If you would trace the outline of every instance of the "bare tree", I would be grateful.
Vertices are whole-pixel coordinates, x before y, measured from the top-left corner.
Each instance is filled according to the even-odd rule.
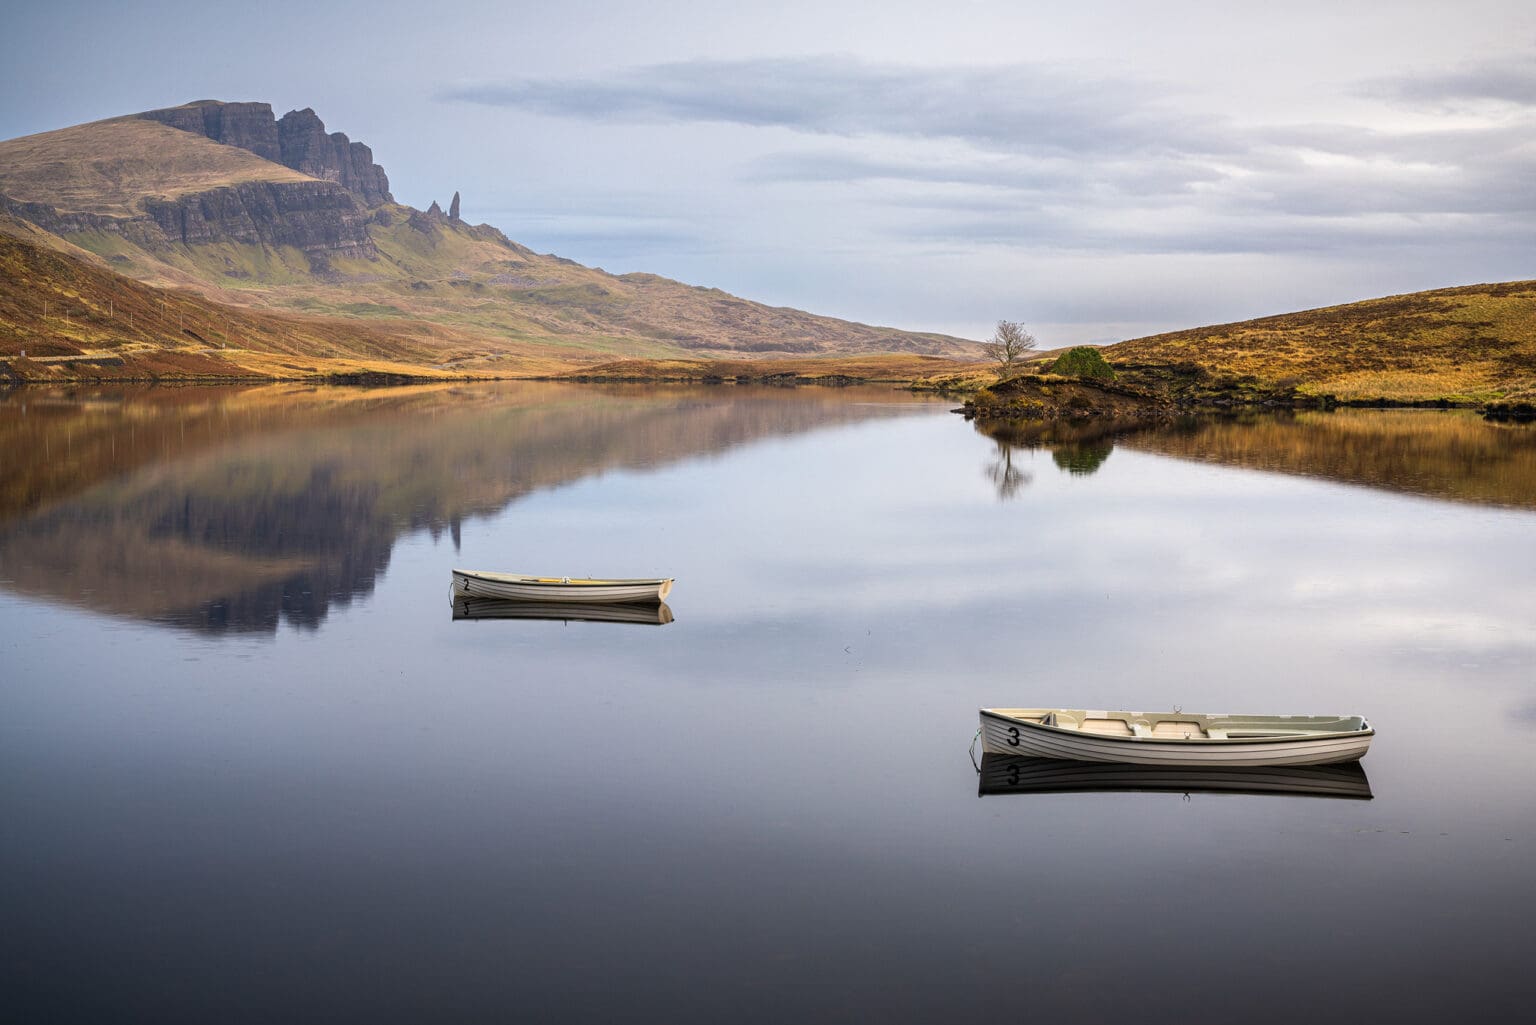
[[[983,344],[983,350],[989,359],[999,364],[1002,375],[1007,376],[1036,346],[1036,338],[1026,331],[1022,323],[1005,320],[1000,320],[991,339]]]

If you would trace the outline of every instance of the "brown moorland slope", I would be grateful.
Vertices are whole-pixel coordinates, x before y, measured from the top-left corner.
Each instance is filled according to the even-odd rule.
[[[1117,368],[1134,371],[1135,367],[1191,364],[1227,377],[1250,375],[1267,388],[1294,389],[1303,397],[1331,396],[1341,401],[1472,402],[1532,395],[1536,390],[1536,280],[1441,289],[1133,339],[1103,348],[1103,355]]]
[[[401,318],[370,320],[293,314],[216,303],[193,291],[153,287],[117,274],[100,259],[32,225],[0,214],[0,380],[57,381],[366,378],[466,378],[554,377],[613,380],[850,381],[938,382],[975,370],[976,364],[935,356],[880,353],[775,359],[597,361],[562,346],[523,345],[521,352],[488,354],[474,333]]]
[[[35,227],[0,215],[0,377],[29,381],[248,378],[299,378],[368,375],[432,377],[466,376],[453,361],[476,351],[470,338],[442,327],[399,321],[383,325],[339,318],[309,317],[217,304],[196,293],[157,288],[126,278]],[[500,362],[499,375],[559,372],[572,364],[548,352],[532,349],[520,359]]]

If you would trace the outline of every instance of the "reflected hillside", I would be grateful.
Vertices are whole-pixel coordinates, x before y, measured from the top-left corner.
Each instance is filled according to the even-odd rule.
[[[1096,472],[1116,445],[1183,459],[1318,478],[1440,499],[1536,510],[1536,427],[1490,423],[1467,411],[1349,410],[1285,413],[1238,419],[1191,418],[1174,421],[1144,422],[1091,419],[1080,421],[1019,421],[978,424],[977,429],[1005,449],[1048,449],[1060,471],[1083,476]]]
[[[1181,458],[1314,477],[1440,499],[1536,510],[1536,430],[1529,426],[1492,424],[1469,412],[1406,410],[1338,410],[1330,412],[1305,412],[1248,422],[1199,421],[1168,429],[1136,433],[1122,438],[1124,446]]]
[[[464,519],[496,513],[520,496],[610,470],[654,467],[763,438],[902,413],[915,400],[883,389],[869,391],[863,404],[850,389],[597,388],[542,384],[490,384],[377,389],[279,387],[19,392],[0,402],[0,444],[7,456],[0,478],[0,587],[102,611],[213,631],[273,632],[281,621],[314,627],[335,607],[372,591],[399,535],[418,528],[456,536]]]

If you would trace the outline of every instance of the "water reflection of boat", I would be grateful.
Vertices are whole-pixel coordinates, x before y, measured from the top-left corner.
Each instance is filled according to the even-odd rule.
[[[980,710],[983,750],[992,753],[1098,762],[1174,766],[1214,766],[1314,765],[1359,761],[1366,753],[1375,734],[1367,719],[1357,716],[1230,715],[1194,713],[1011,708]]]
[[[1365,771],[1359,762],[1317,766],[1197,767],[1093,763],[984,753],[981,761],[978,796],[1018,793],[1148,792],[1214,792],[1308,796],[1370,800],[1373,796]]]
[[[669,578],[643,579],[603,579],[535,576],[455,569],[452,573],[454,595],[459,596],[518,601],[573,603],[588,602],[606,604],[663,602],[671,591],[674,581]]]
[[[610,604],[587,602],[548,602],[508,601],[495,599],[455,597],[452,602],[453,619],[487,620],[500,619],[581,621],[665,625],[673,621],[672,611],[665,603],[651,604],[640,603]]]

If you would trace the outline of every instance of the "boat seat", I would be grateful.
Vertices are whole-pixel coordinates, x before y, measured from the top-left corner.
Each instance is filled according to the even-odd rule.
[[[1161,721],[1154,725],[1151,732],[1153,737],[1174,739],[1197,738],[1205,736],[1204,730],[1198,722],[1190,721]]]
[[[1131,725],[1122,719],[1114,718],[1084,718],[1080,728],[1082,732],[1101,735],[1130,737],[1134,734]]]

